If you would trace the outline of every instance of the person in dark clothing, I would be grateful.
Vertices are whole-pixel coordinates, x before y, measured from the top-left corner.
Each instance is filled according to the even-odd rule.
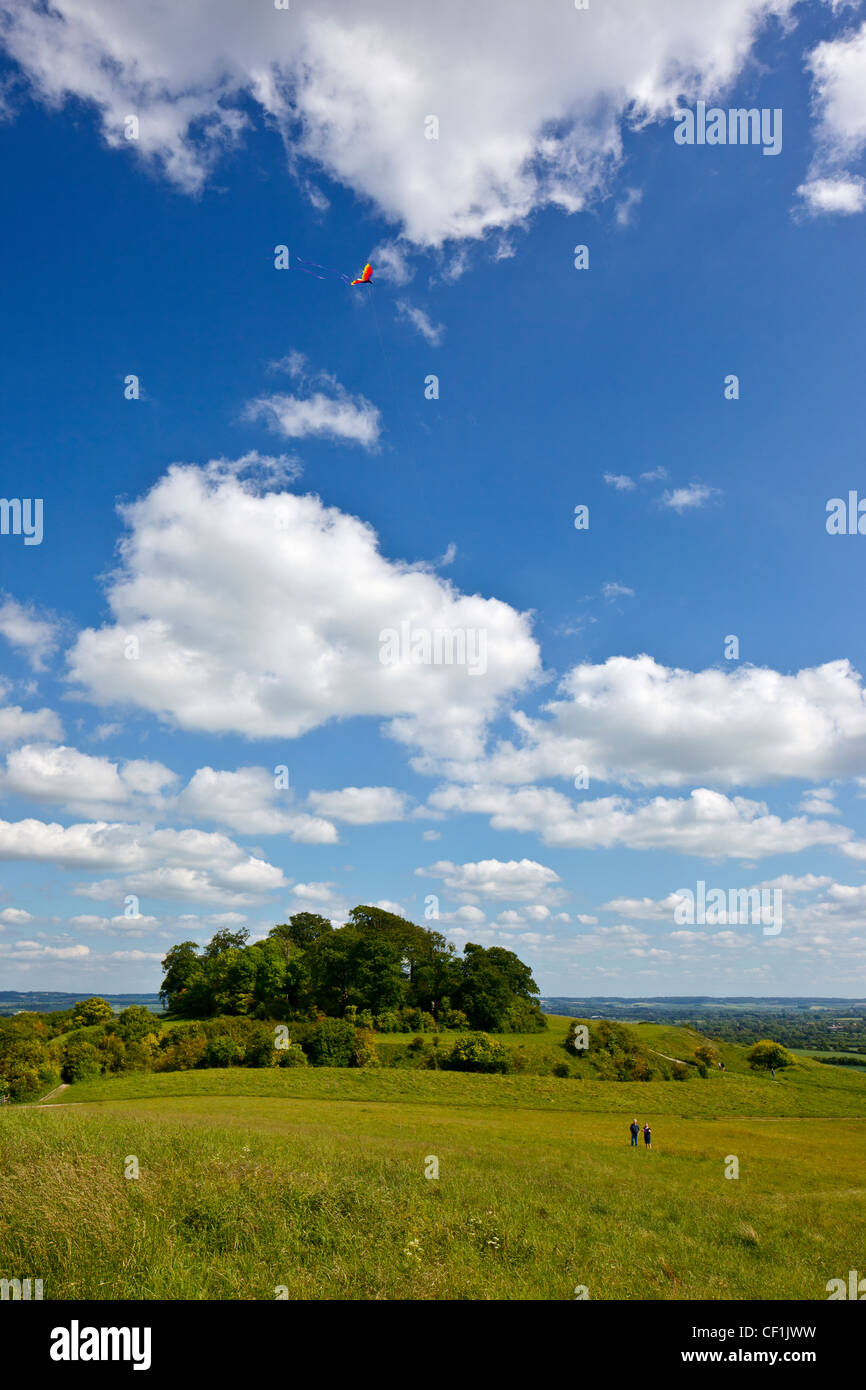
[[[652,1147],[651,1136],[651,1129],[649,1124],[647,1121],[643,1128],[643,1132],[645,1145],[648,1149]]]
[[[640,1126],[635,1116],[630,1126],[631,1142],[632,1147],[638,1147],[638,1138],[640,1131]]]

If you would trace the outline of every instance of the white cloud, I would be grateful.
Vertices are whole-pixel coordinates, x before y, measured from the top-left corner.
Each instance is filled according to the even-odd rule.
[[[73,747],[45,744],[26,744],[7,754],[5,771],[0,774],[0,789],[5,793],[51,804],[63,804],[75,812],[84,812],[97,818],[108,808],[107,815],[129,804],[134,797],[147,802],[176,780],[174,774],[161,763],[135,760],[120,765],[105,758],[83,754]]]
[[[38,617],[32,605],[23,605],[8,596],[0,607],[0,634],[13,646],[25,652],[32,667],[36,670],[44,669],[47,658],[58,644],[58,625],[54,620]]]
[[[415,876],[441,878],[450,890],[470,903],[478,899],[507,899],[519,901],[545,897],[550,902],[558,902],[562,896],[562,890],[557,887],[560,878],[553,869],[528,859],[505,861],[491,859],[459,865],[449,861],[438,861],[427,868],[416,868]]]
[[[775,853],[794,853],[822,845],[850,849],[846,842],[852,833],[843,827],[799,817],[785,821],[770,813],[764,803],[733,797],[702,787],[681,799],[657,797],[642,805],[617,796],[576,803],[550,788],[525,787],[518,790],[487,786],[447,786],[433,793],[429,802],[437,810],[487,814],[494,829],[538,834],[546,845],[559,848],[604,848],[659,849],[711,858],[756,858]]]
[[[857,213],[866,206],[866,189],[862,178],[842,170],[841,166],[858,158],[866,146],[866,22],[857,29],[849,31],[837,38],[819,43],[808,56],[807,65],[813,79],[813,103],[819,115],[816,155],[806,182],[797,190],[813,213]]]
[[[834,804],[835,790],[831,787],[817,787],[808,791],[800,800],[799,809],[807,814],[818,815],[839,815],[841,810]]]
[[[622,157],[622,128],[669,116],[679,101],[726,89],[749,61],[752,45],[771,15],[789,15],[793,0],[725,0],[709,9],[690,0],[669,0],[662,15],[631,0],[614,0],[581,13],[566,5],[502,7],[500,0],[444,0],[433,8],[376,0],[360,9],[348,0],[276,14],[272,6],[239,7],[233,0],[158,0],[117,13],[115,0],[55,0],[50,8],[29,0],[1,0],[5,44],[42,99],[57,106],[72,95],[97,104],[106,141],[158,163],[183,190],[198,191],[225,149],[237,143],[250,121],[267,120],[279,130],[303,188],[319,170],[373,204],[414,242],[426,246],[514,226],[545,204],[575,211],[606,189]],[[124,118],[132,111],[140,117],[139,140],[124,140]],[[425,119],[431,112],[440,118],[439,139],[425,139]]]
[[[617,582],[609,582],[602,584],[602,590],[603,596],[607,599],[612,600],[619,597],[635,597],[635,590]]]
[[[621,226],[626,226],[631,224],[634,209],[639,205],[643,197],[643,190],[627,187],[622,198],[618,203],[616,209],[616,223]]]
[[[444,326],[440,324],[434,324],[423,310],[414,306],[401,299],[397,304],[398,314],[407,319],[431,346],[440,346],[444,332]]]
[[[634,490],[636,485],[633,479],[629,475],[605,473],[603,477],[604,482],[612,486],[618,491],[627,491]]]
[[[406,796],[392,787],[382,786],[378,787],[349,787],[333,791],[311,791],[308,796],[308,803],[318,814],[353,825],[363,825],[403,820],[406,810]]]
[[[311,496],[255,491],[251,484],[191,467],[174,467],[145,497],[122,511],[131,531],[121,546],[121,564],[107,588],[114,624],[82,632],[69,656],[72,677],[99,704],[127,703],[160,714],[186,730],[238,733],[251,738],[296,737],[332,719],[364,715],[386,718],[391,736],[459,757],[477,756],[487,721],[537,675],[541,663],[528,618],[498,600],[464,595],[430,570],[384,559],[372,528]],[[472,676],[466,664],[381,663],[381,632],[407,622],[412,630],[486,634],[486,671]],[[140,659],[126,660],[127,637],[138,638]]]
[[[719,490],[700,483],[692,483],[687,486],[666,490],[661,499],[661,505],[674,510],[681,514],[685,511],[698,509],[704,506]]]
[[[32,819],[16,822],[0,821],[0,860],[50,863],[65,869],[106,869],[122,877],[73,889],[79,895],[104,900],[117,900],[130,893],[145,896],[197,899],[232,907],[256,900],[262,895],[287,885],[281,870],[248,853],[224,835],[193,829],[159,829],[133,824],[94,822],[64,826]]]
[[[62,726],[58,717],[52,710],[45,708],[35,711],[25,711],[20,706],[0,706],[0,745],[8,746],[30,739],[61,739],[63,735]]]
[[[210,767],[199,768],[177,800],[176,810],[185,816],[224,824],[241,833],[258,834],[286,834],[293,842],[315,844],[337,843],[337,830],[328,820],[298,812],[290,807],[283,808],[277,803],[287,795],[287,789],[277,791],[274,777],[263,768],[249,767],[233,771],[216,771]]]
[[[10,907],[0,911],[0,922],[12,925],[22,925],[33,920],[32,914],[23,909]]]
[[[805,201],[809,210],[816,214],[854,214],[862,212],[866,204],[866,184],[862,178],[849,175],[830,178],[814,178],[799,186],[796,191]]]
[[[24,962],[44,960],[74,960],[86,957],[90,954],[88,946],[81,944],[56,947],[33,941],[21,941],[16,943],[0,944],[0,956],[7,960]]]
[[[844,659],[789,675],[766,668],[743,666],[730,670],[712,668],[697,672],[663,666],[645,654],[634,658],[614,657],[599,665],[583,664],[569,670],[540,720],[518,713],[512,717],[523,738],[519,746],[504,740],[483,760],[445,763],[441,768],[451,780],[484,783],[530,783],[549,777],[571,781],[576,766],[586,766],[591,779],[632,786],[683,785],[762,786],[781,779],[827,780],[866,772],[866,694],[860,674]]]
[[[381,432],[381,416],[378,408],[361,395],[353,396],[338,386],[334,393],[329,396],[319,390],[306,397],[280,393],[262,396],[248,403],[243,412],[243,418],[252,421],[263,419],[268,426],[288,438],[311,437],[345,441],[371,449],[376,446]]]

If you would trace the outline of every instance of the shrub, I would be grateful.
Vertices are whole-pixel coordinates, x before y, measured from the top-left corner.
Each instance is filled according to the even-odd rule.
[[[570,1076],[570,1070],[567,1063],[563,1062],[556,1062],[552,1069],[552,1074],[557,1077],[566,1078]]]
[[[368,1029],[356,1028],[354,1036],[354,1046],[352,1056],[352,1065],[359,1067],[378,1067],[380,1063],[373,1031]]]
[[[352,1065],[355,1048],[355,1029],[350,1020],[323,1018],[314,1022],[293,1025],[293,1040],[301,1046],[309,1062],[315,1066],[326,1066],[347,1067]]]
[[[242,1064],[244,1057],[244,1049],[241,1043],[227,1034],[223,1033],[208,1038],[199,1065],[203,1067],[223,1068]]]
[[[280,1067],[307,1066],[307,1058],[302,1048],[293,1042],[286,1047],[275,1049],[275,1064]]]
[[[497,1073],[506,1073],[512,1070],[512,1061],[509,1049],[482,1031],[458,1037],[451,1049],[442,1060],[441,1065],[447,1069],[462,1071]]]
[[[675,1062],[672,1069],[672,1076],[675,1081],[687,1081],[689,1073],[689,1068],[681,1062]]]
[[[87,1041],[72,1041],[65,1050],[62,1072],[64,1081],[71,1082],[88,1081],[98,1078],[101,1073],[99,1055],[95,1047]]]

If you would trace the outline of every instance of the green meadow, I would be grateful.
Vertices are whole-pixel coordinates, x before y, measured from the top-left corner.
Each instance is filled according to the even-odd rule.
[[[67,1087],[40,1107],[8,1106],[0,1115],[0,1241],[5,1269],[43,1279],[45,1298],[66,1299],[400,1299],[573,1299],[582,1288],[590,1299],[826,1299],[826,1282],[863,1265],[866,1237],[866,1076],[801,1058],[775,1081],[747,1070],[742,1048],[720,1045],[729,1070],[681,1081],[615,1082],[536,1074],[486,1075],[393,1068],[233,1069],[120,1075]],[[702,1038],[689,1030],[650,1025],[637,1028],[643,1044],[685,1061]],[[550,1034],[508,1039],[512,1046],[549,1048],[565,1035],[566,1020],[553,1020]],[[633,1115],[652,1124],[653,1149],[630,1149],[627,1128]]]

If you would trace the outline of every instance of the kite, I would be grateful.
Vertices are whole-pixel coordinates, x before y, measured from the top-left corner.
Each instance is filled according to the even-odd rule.
[[[348,286],[372,283],[372,264],[366,264],[360,277],[352,280],[344,273],[332,268],[306,261],[295,255],[293,264],[298,269],[319,279],[336,278]]]

